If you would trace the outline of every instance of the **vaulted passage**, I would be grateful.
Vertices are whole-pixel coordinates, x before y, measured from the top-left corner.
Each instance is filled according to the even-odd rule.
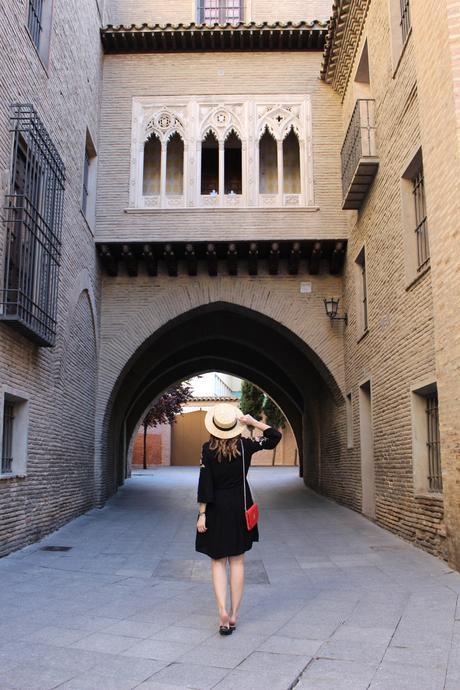
[[[172,383],[209,370],[223,371],[252,381],[263,389],[279,404],[293,428],[300,454],[300,474],[310,486],[320,487],[321,455],[327,452],[329,465],[340,452],[340,438],[338,430],[343,410],[342,395],[330,372],[318,356],[295,334],[275,321],[247,308],[223,302],[217,302],[193,309],[170,321],[149,337],[127,363],[114,388],[106,413],[104,424],[106,491],[110,495],[126,476],[129,443],[142,416],[153,401]]]

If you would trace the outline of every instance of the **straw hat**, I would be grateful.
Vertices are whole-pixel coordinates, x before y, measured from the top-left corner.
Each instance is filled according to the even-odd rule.
[[[239,435],[245,427],[236,419],[242,415],[241,410],[233,405],[228,403],[220,403],[209,409],[205,418],[205,424],[206,428],[212,435],[222,439],[229,439]]]

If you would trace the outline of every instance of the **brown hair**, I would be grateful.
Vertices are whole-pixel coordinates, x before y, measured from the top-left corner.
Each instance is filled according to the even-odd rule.
[[[217,451],[217,458],[220,463],[223,458],[230,460],[240,454],[240,451],[238,447],[238,440],[241,435],[228,439],[223,439],[216,437],[211,434],[209,446],[210,450]]]

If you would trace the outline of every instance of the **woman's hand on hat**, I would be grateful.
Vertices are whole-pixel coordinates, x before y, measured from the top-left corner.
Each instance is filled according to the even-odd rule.
[[[250,414],[246,414],[239,417],[238,416],[238,420],[241,424],[250,425],[254,425],[254,421],[255,423],[256,421]]]

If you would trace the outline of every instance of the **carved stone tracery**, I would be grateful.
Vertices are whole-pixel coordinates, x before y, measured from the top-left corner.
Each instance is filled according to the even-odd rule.
[[[311,115],[310,98],[289,95],[274,102],[264,96],[220,97],[218,103],[211,97],[196,97],[184,102],[178,97],[164,97],[155,102],[154,98],[141,97],[134,99],[130,191],[130,206],[135,207],[159,208],[184,207],[244,207],[313,206]],[[171,203],[143,196],[142,187],[144,143],[154,134],[165,148],[172,136],[177,133],[184,141],[184,196],[177,198]],[[230,135],[234,133],[242,143],[243,159],[243,194],[231,199],[201,196],[201,143],[211,131],[222,148]],[[259,195],[259,142],[265,131],[269,132],[280,145],[292,130],[298,138],[301,156],[302,193],[298,195]]]

